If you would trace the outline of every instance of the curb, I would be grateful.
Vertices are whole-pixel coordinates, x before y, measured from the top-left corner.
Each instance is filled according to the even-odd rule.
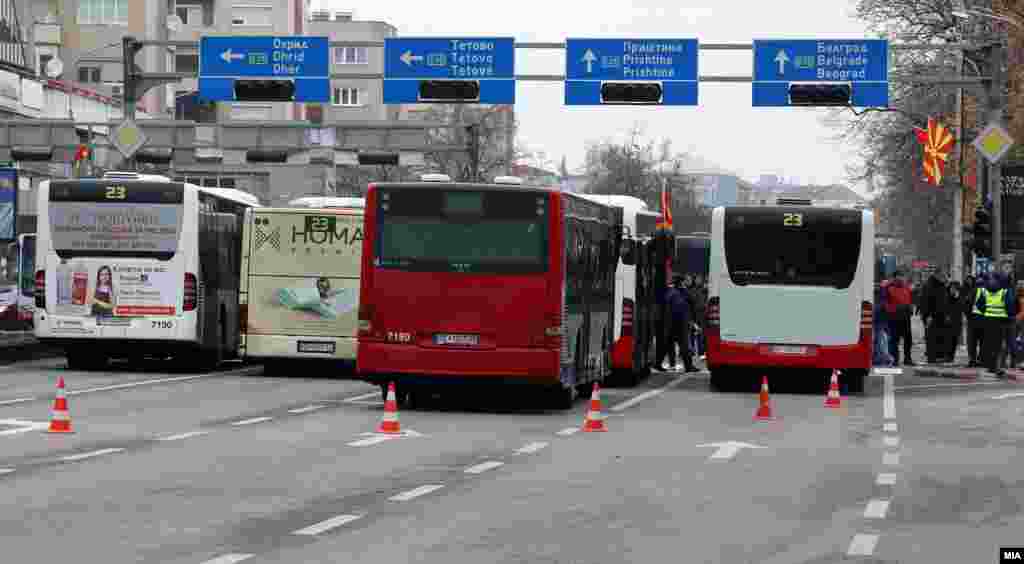
[[[950,369],[946,368],[915,368],[915,376],[935,377],[965,381],[975,381],[979,380],[982,373],[987,374],[987,370],[975,368]],[[1020,382],[1024,381],[1024,373],[1018,370],[1012,371],[1007,371],[1005,375],[1008,380],[1016,382]]]

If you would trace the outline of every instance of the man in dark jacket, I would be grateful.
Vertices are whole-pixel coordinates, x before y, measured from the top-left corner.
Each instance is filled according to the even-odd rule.
[[[968,367],[976,367],[981,365],[981,346],[983,342],[983,325],[980,313],[975,305],[986,282],[986,274],[981,274],[977,278],[967,277],[963,298],[963,310],[967,320],[967,349],[969,361]]]
[[[945,359],[948,347],[949,313],[948,290],[945,284],[943,271],[937,270],[932,272],[923,288],[921,298],[922,318],[926,325],[926,356],[928,364],[933,364]]]
[[[951,363],[955,361],[956,353],[959,346],[963,329],[964,310],[963,299],[963,291],[959,282],[954,281],[950,283],[948,291],[949,314],[949,338],[943,351],[944,361]]]
[[[677,370],[680,368],[676,356],[676,345],[678,345],[684,367],[687,372],[697,371],[693,363],[689,340],[689,327],[692,320],[693,304],[688,292],[684,285],[682,277],[676,275],[673,280],[673,286],[666,294],[666,303],[671,319],[671,323],[668,342],[669,365]]]

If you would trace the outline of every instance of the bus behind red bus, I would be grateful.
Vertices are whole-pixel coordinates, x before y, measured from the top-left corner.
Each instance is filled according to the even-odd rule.
[[[443,181],[371,184],[366,195],[360,300],[357,369],[361,377],[384,388],[394,381],[399,403],[415,403],[421,394],[444,390],[443,385],[492,384],[529,384],[543,389],[558,407],[569,408],[583,386],[603,379],[609,370],[613,315],[612,294],[621,241],[622,210],[553,189],[516,185],[452,183],[445,176]]]

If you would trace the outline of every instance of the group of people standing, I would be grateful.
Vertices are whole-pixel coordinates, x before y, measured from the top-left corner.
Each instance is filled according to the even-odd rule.
[[[963,284],[956,281],[949,282],[942,271],[933,272],[925,283],[916,288],[910,285],[903,270],[897,270],[893,278],[883,281],[876,286],[875,305],[875,365],[898,366],[900,344],[903,350],[903,366],[913,366],[911,320],[916,311],[925,328],[925,356],[928,364],[953,363],[966,329],[966,344],[970,367],[982,367],[999,376],[1005,375],[1005,368],[1017,366],[1018,358],[1017,336],[1024,321],[1024,282],[1015,286],[1010,276],[1002,273],[983,274],[978,279],[968,276]]]
[[[661,330],[656,336],[656,361],[653,368],[661,371],[678,370],[693,372],[698,370],[694,364],[694,353],[704,356],[703,323],[707,299],[707,284],[700,276],[684,276],[677,274],[672,277],[671,284],[660,294],[661,298],[658,302],[660,325]],[[668,364],[663,363],[668,356]]]

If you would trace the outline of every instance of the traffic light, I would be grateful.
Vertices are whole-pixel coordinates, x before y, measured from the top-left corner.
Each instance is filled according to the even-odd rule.
[[[418,97],[421,102],[446,102],[450,103],[467,102],[478,102],[480,97],[480,86],[478,81],[438,80],[420,81]]]
[[[360,152],[357,157],[359,165],[384,165],[397,166],[399,163],[399,154],[397,153],[369,152]]]
[[[134,156],[135,160],[140,163],[145,163],[159,165],[169,165],[173,158],[173,148],[142,148],[137,151]]]
[[[15,146],[11,148],[11,160],[17,162],[47,162],[52,160],[54,151],[52,146]]]
[[[235,79],[234,85],[235,100],[241,101],[294,102],[295,86],[293,81],[288,79],[268,80],[255,80]]]
[[[288,152],[286,149],[250,149],[246,151],[246,158],[247,162],[282,164],[287,162]]]
[[[975,211],[975,220],[973,230],[973,238],[972,249],[976,255],[983,257],[991,257],[992,253],[992,234],[991,217],[989,211],[982,208]]]
[[[849,106],[852,95],[852,87],[848,84],[820,84],[796,83],[789,86],[789,101],[791,106],[812,106],[816,107],[831,106]]]
[[[663,96],[663,89],[661,84],[656,82],[648,83],[620,83],[608,82],[601,85],[601,100],[603,104],[643,105],[645,104],[652,105],[661,104]]]

